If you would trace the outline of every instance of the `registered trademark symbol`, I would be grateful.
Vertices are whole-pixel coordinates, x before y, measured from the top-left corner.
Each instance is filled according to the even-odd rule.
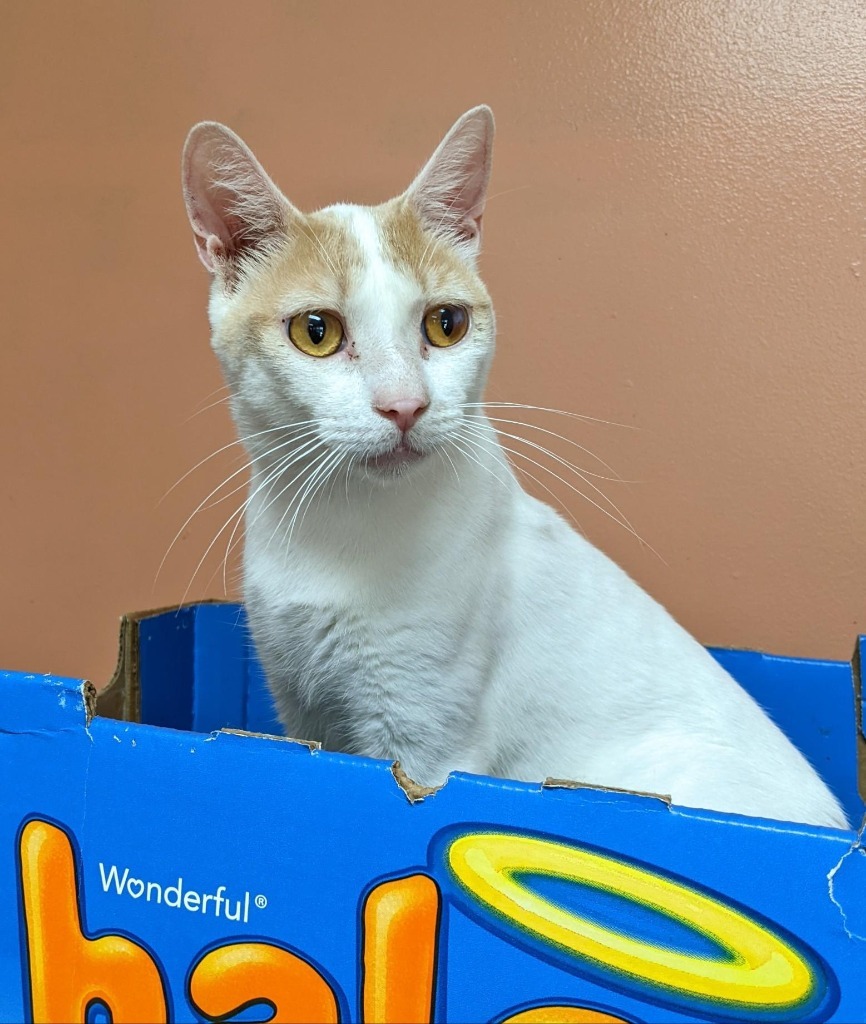
[[[264,909],[267,905],[268,901],[266,896],[260,894],[256,896],[254,901],[257,908]]]

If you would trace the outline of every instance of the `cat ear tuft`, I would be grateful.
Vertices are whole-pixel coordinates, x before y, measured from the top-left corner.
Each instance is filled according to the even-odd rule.
[[[469,110],[457,120],[406,193],[418,213],[429,229],[448,238],[470,258],[474,258],[480,247],[481,223],[491,169],[494,126],[492,111],[485,104]]]
[[[270,238],[286,230],[292,207],[271,180],[244,142],[230,129],[216,122],[201,122],[192,128],[185,143],[182,160],[182,186],[188,216],[193,230],[199,258],[211,273],[230,273],[240,257],[258,248]]]

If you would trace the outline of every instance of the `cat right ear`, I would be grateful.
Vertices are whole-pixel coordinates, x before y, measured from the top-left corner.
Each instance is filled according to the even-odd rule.
[[[474,259],[480,247],[481,224],[491,170],[494,129],[493,115],[489,107],[481,105],[466,112],[451,128],[406,194],[429,229],[446,237],[470,258]]]
[[[185,203],[200,260],[211,273],[233,276],[232,270],[243,255],[262,246],[271,237],[286,232],[292,207],[266,173],[244,142],[230,129],[216,122],[201,122],[192,128],[185,143],[182,160],[182,184]]]

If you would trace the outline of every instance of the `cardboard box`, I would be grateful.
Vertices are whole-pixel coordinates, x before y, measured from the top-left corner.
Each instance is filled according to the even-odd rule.
[[[663,799],[554,782],[534,785],[456,774],[434,795],[414,788],[387,762],[322,752],[313,745],[259,735],[277,730],[240,606],[212,604],[124,619],[118,675],[95,716],[93,688],[79,680],[0,673],[0,757],[5,785],[0,807],[0,1020],[71,1021],[451,1021],[863,1021],[866,1017],[866,859],[858,834],[673,807]],[[856,785],[860,690],[853,701],[851,665],[716,650],[714,654],[766,707],[819,768],[857,822],[865,810]],[[106,711],[141,722],[112,720]]]

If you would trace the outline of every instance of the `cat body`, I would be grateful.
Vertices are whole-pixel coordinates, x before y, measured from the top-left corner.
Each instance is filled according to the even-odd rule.
[[[201,259],[214,275],[210,306],[213,343],[231,391],[231,410],[252,459],[244,560],[244,592],[253,636],[287,734],[322,741],[324,748],[396,760],[421,785],[440,785],[452,769],[538,782],[548,776],[670,795],[676,804],[847,828],[838,804],[808,763],[727,673],[643,590],[553,511],[520,488],[481,404],[495,340],[494,310],[475,266],[492,146],[492,119],[487,108],[475,108],[458,121],[405,194],[376,208],[339,205],[306,216],[289,204],[238,137],[211,122],[193,128],[184,155],[184,191]]]

